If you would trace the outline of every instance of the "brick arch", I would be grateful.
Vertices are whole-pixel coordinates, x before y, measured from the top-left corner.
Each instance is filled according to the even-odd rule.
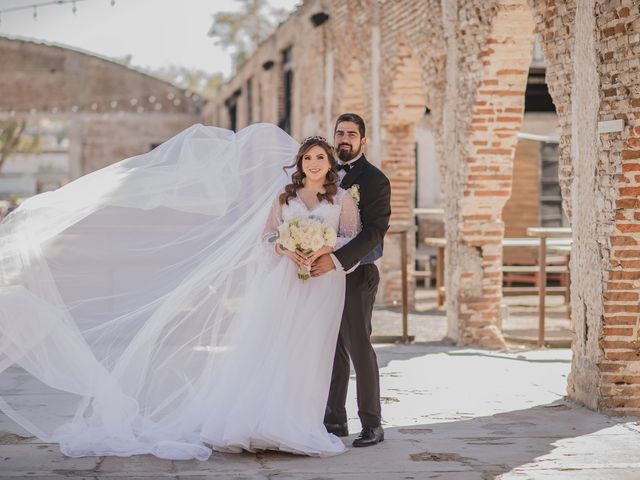
[[[559,5],[552,0],[529,0],[529,4],[535,17],[536,25],[536,32],[539,36],[545,60],[546,76],[546,82],[558,115],[560,130],[559,155],[559,174],[563,203],[563,209],[568,218],[571,219],[571,202],[570,187],[573,176],[573,167],[571,161],[571,85],[573,81],[573,65],[571,60],[574,48],[575,38],[575,26],[576,4],[575,0],[568,0]]]
[[[403,40],[394,52],[397,61],[392,77],[383,82],[382,93],[382,114],[381,119],[383,142],[381,165],[383,169],[397,186],[392,198],[394,204],[392,222],[409,223],[413,220],[413,197],[415,193],[415,169],[414,126],[424,117],[426,106],[426,95],[422,79],[422,71],[418,61],[412,54]]]
[[[380,150],[381,166],[392,182],[392,222],[413,225],[416,190],[416,147],[415,132],[418,122],[424,119],[427,106],[431,112],[432,133],[434,138],[436,158],[442,153],[442,107],[444,102],[445,62],[445,52],[443,37],[441,0],[408,0],[401,2],[379,2],[380,48],[379,82],[380,106]],[[396,300],[400,298],[400,261],[397,254],[399,247],[399,236],[389,236],[386,241],[389,245],[388,251],[397,253],[383,258],[383,290],[385,300]],[[411,237],[409,248],[409,262],[414,261],[415,243]],[[411,290],[409,298],[414,298]]]
[[[459,153],[457,171],[446,172],[451,177],[457,177],[460,184],[444,195],[455,195],[454,203],[448,202],[448,222],[447,278],[448,314],[454,318],[453,326],[457,331],[448,333],[461,344],[472,344],[495,347],[504,345],[500,327],[500,305],[502,297],[502,240],[505,234],[501,211],[511,194],[513,161],[524,110],[524,96],[531,57],[534,25],[532,15],[525,0],[502,0],[496,4],[495,14],[477,57],[463,57],[459,68],[477,74],[466,76],[465,81],[476,80],[473,84],[460,85],[470,102],[466,107],[465,117],[457,119]]]
[[[394,59],[393,70],[381,79],[381,167],[393,185],[391,198],[392,208],[391,224],[413,225],[416,189],[416,154],[415,127],[425,114],[427,96],[424,86],[420,62],[412,53],[403,37],[395,47],[392,54]],[[384,299],[395,300],[399,299],[401,290],[400,261],[397,255],[383,257],[382,271]],[[398,251],[400,239],[398,236],[388,236],[385,241],[389,251]],[[413,241],[409,241],[409,263],[414,257],[415,246]],[[383,58],[387,58],[390,52],[384,52]],[[414,295],[410,290],[410,299]]]

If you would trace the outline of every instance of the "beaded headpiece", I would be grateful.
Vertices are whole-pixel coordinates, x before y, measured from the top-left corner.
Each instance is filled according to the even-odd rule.
[[[326,143],[328,143],[327,139],[325,137],[316,135],[317,136],[310,136],[305,138],[302,143],[304,143],[303,144],[313,140],[320,141]]]

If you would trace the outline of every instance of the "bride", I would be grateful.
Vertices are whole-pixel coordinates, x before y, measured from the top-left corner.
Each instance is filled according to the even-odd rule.
[[[0,410],[26,430],[46,442],[57,443],[67,456],[152,454],[166,459],[208,459],[212,450],[235,452],[271,449],[316,456],[336,455],[346,450],[342,441],[325,430],[323,420],[336,342],[344,301],[345,273],[337,270],[306,281],[298,280],[297,270],[327,248],[308,256],[283,250],[271,242],[282,222],[303,217],[320,217],[338,232],[338,248],[359,233],[359,214],[354,199],[339,187],[332,147],[322,137],[310,137],[300,145],[274,125],[255,124],[236,133],[215,127],[192,126],[150,152],[120,162],[80,178],[59,189],[29,198],[0,224]],[[284,168],[295,158],[292,176]],[[2,394],[17,386],[20,395]]]

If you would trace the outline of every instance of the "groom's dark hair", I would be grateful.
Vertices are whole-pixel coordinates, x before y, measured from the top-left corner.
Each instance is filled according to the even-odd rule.
[[[365,123],[363,119],[358,115],[354,113],[343,113],[337,118],[334,129],[334,133],[336,132],[338,127],[339,123],[344,122],[351,122],[355,123],[358,127],[359,132],[362,138],[366,137],[365,136]]]

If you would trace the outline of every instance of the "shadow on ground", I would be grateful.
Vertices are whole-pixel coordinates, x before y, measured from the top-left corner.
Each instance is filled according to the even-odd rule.
[[[459,348],[441,344],[424,345],[382,345],[376,347],[381,366],[381,388],[386,441],[375,447],[360,449],[351,448],[343,455],[327,458],[313,458],[270,452],[237,455],[216,453],[206,462],[161,460],[150,456],[69,459],[61,455],[57,446],[44,444],[34,438],[21,438],[11,426],[7,418],[0,419],[0,466],[0,478],[63,479],[238,479],[307,480],[406,479],[487,480],[497,478],[505,480],[562,479],[640,479],[640,435],[637,425],[629,419],[608,417],[591,411],[563,399],[570,358],[569,350],[536,351],[519,354]],[[355,435],[358,428],[353,383],[349,395],[350,428]],[[354,435],[344,441],[349,447]]]

